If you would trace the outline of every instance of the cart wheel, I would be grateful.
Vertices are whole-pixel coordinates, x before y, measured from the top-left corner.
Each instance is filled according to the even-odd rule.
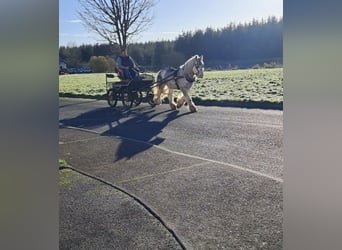
[[[136,107],[137,105],[138,107],[139,103],[140,105],[143,99],[143,94],[140,92],[136,92],[132,95],[134,95],[134,103]]]
[[[127,91],[123,91],[122,94],[121,98],[123,106],[127,108],[128,108],[132,107],[134,100],[134,96],[133,98],[132,92]]]
[[[119,96],[118,92],[113,89],[109,89],[107,92],[107,101],[110,107],[115,107],[117,103]]]

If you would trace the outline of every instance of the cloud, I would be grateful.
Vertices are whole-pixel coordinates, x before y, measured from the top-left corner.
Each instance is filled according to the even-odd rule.
[[[87,33],[59,33],[60,38],[61,37],[64,36],[62,37],[78,38],[84,38],[91,37],[91,34]]]
[[[179,34],[179,32],[173,31],[163,31],[159,32],[157,31],[155,32],[144,32],[145,35],[174,35]]]
[[[72,19],[74,20],[68,20],[65,22],[70,23],[83,23],[82,20],[76,19]]]

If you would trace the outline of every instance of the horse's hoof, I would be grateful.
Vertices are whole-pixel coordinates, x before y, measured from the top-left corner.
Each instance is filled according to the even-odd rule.
[[[176,104],[175,103],[171,103],[170,101],[169,105],[171,109],[172,110],[176,110],[177,108]]]
[[[160,105],[161,103],[161,101],[159,100],[153,100],[153,103],[156,105]]]
[[[190,111],[194,113],[195,112],[197,112],[197,108],[192,106],[189,107]]]

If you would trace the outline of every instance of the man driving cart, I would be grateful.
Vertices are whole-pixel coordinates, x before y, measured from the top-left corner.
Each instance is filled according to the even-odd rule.
[[[126,48],[122,48],[121,51],[121,55],[119,56],[118,57],[116,61],[119,73],[118,71],[118,73],[126,79],[140,79],[139,75],[139,71],[134,61],[131,56],[128,55],[127,50]]]

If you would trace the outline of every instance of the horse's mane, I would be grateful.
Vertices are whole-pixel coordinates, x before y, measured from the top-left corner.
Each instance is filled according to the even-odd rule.
[[[185,72],[191,71],[191,69],[193,66],[192,62],[199,58],[200,58],[200,56],[196,54],[196,55],[193,56],[186,61],[181,67],[183,67]]]

